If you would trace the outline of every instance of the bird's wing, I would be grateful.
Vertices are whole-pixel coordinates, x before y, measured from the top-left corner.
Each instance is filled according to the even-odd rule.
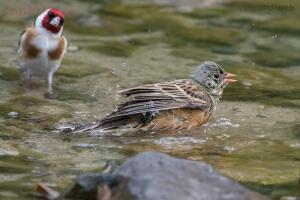
[[[24,31],[26,30],[22,31],[19,37],[17,51],[20,55],[22,52],[22,44],[25,37],[26,31]]]
[[[178,108],[184,108],[197,109],[204,110],[209,107],[210,102],[206,94],[204,89],[193,81],[188,79],[183,79],[170,82],[161,83],[155,84],[151,84],[133,88],[121,91],[120,94],[124,96],[129,98],[129,100],[117,106],[114,112],[113,112],[105,119],[138,114],[150,113],[166,110]]]
[[[131,115],[133,117],[140,114],[146,117],[153,116],[154,113],[161,111],[180,108],[195,109],[206,111],[211,107],[211,101],[207,92],[207,91],[198,84],[191,80],[187,79],[173,81],[155,84],[150,84],[121,91],[120,94],[128,98],[126,102],[119,104],[113,112],[107,116],[92,124],[75,127],[71,132],[75,133],[88,131],[94,129],[100,128],[104,129],[117,128],[128,123],[132,120]]]
[[[21,33],[19,37],[18,43],[18,47],[17,51],[20,55],[24,52],[23,51],[24,46],[28,45],[27,43],[37,34],[36,29],[35,30],[34,26],[31,26],[27,28],[23,31]]]
[[[67,39],[63,36],[60,37],[64,40],[64,46],[63,53],[66,53],[67,51],[67,46],[68,42],[67,44]]]

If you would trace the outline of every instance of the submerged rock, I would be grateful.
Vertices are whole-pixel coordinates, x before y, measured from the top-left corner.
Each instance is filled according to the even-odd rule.
[[[240,184],[220,175],[209,165],[204,163],[176,158],[161,153],[147,152],[138,155],[130,159],[111,174],[89,175],[85,175],[79,176],[73,188],[64,196],[68,198],[74,198],[116,200],[122,199],[123,200],[129,199],[146,200],[177,200],[222,199],[265,199],[264,197],[243,187]]]

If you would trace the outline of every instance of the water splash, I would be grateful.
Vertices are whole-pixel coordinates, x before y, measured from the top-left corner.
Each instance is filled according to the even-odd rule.
[[[236,124],[232,123],[230,119],[224,118],[220,118],[215,121],[217,122],[211,123],[206,125],[206,127],[211,128],[219,127],[220,128],[229,128],[233,127],[231,128],[237,128],[241,126],[238,124]]]
[[[160,145],[165,147],[166,148],[170,148],[174,147],[178,148],[179,145],[182,145],[184,148],[184,145],[186,145],[188,146],[185,147],[190,147],[189,145],[191,144],[202,144],[207,141],[206,140],[200,139],[196,139],[192,137],[164,137],[154,141],[154,144]]]

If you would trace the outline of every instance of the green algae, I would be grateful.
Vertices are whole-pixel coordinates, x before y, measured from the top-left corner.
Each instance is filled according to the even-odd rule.
[[[177,56],[185,58],[192,59],[196,60],[200,62],[207,60],[216,60],[214,59],[218,56],[206,50],[198,48],[188,47],[185,47],[181,48],[177,48],[171,52],[175,56]]]
[[[147,32],[148,30],[142,25],[138,23],[133,23],[129,21],[116,17],[106,16],[102,16],[101,21],[103,21],[103,26],[101,27],[96,27],[85,25],[79,24],[76,19],[66,22],[66,30],[70,31],[74,33],[82,35],[101,36],[116,36],[124,34],[129,34],[143,32]]]
[[[296,18],[292,17],[285,17],[283,18],[271,19],[257,22],[256,25],[257,28],[264,30],[269,31],[276,34],[281,33],[293,34],[297,36],[299,35],[300,31],[300,27],[299,22]]]
[[[12,68],[4,67],[0,66],[0,79],[7,81],[13,81],[20,80],[20,74],[19,70],[15,69],[17,68]]]
[[[68,59],[64,59],[62,62],[62,67],[58,70],[56,74],[59,75],[68,77],[73,78],[79,78],[91,75],[107,72],[105,71],[109,70],[100,66],[96,66],[82,61]],[[63,79],[66,81],[68,80]]]
[[[151,15],[154,15],[160,12],[161,7],[153,5],[128,5],[120,4],[116,4],[114,5],[109,5],[102,8],[99,12],[102,14],[110,15],[123,18],[138,18]]]
[[[19,96],[9,101],[13,105],[19,105],[26,108],[32,106],[40,106],[48,103],[47,100],[46,100],[42,98],[29,96],[23,95],[24,96]]]
[[[113,41],[111,42],[106,42],[105,44],[101,45],[93,45],[88,47],[89,50],[101,53],[112,56],[121,57],[128,57],[136,50],[136,46],[132,45],[131,44],[126,42],[121,42]]]
[[[224,92],[223,97],[225,100],[238,101],[254,101],[264,103],[269,105],[273,105],[285,107],[290,107],[299,108],[300,103],[296,100],[300,98],[300,91],[298,87],[299,83],[299,79],[293,76],[289,76],[283,73],[277,69],[267,68],[259,66],[254,66],[242,64],[227,64],[224,66],[232,66],[230,67],[225,67],[226,70],[230,72],[238,75],[238,82],[227,87]],[[284,86],[287,81],[289,84]]]
[[[298,0],[290,0],[283,3],[282,1],[278,0],[267,0],[263,1],[255,0],[232,0],[227,2],[226,1],[225,6],[232,8],[239,9],[245,11],[267,12],[270,14],[282,14],[282,12],[294,12],[296,8],[300,5]]]
[[[172,34],[174,38],[175,44],[178,43],[176,40],[182,40],[183,42],[187,42],[192,44],[196,46],[208,46],[211,44],[229,46],[231,46],[238,42],[241,42],[244,38],[242,34],[238,31],[234,29],[226,28],[222,28],[208,27],[206,28],[181,28],[174,32]]]
[[[223,98],[226,100],[237,101],[250,101],[248,102],[254,101],[261,102],[270,105],[275,105],[285,107],[291,107],[300,108],[300,103],[295,101],[295,102],[292,101],[300,98],[300,91],[299,89],[291,90],[281,90],[267,89],[251,87],[251,89],[246,89],[240,90],[244,86],[238,83],[225,90]]]
[[[297,51],[289,50],[273,50],[269,51],[262,51],[250,53],[245,54],[245,56],[251,59],[252,61],[261,65],[272,67],[285,67],[294,66],[300,64],[300,59],[299,55]]]
[[[264,195],[269,196],[273,199],[279,199],[284,196],[289,196],[289,197],[293,196],[295,197],[300,195],[299,190],[299,184],[297,179],[294,180],[286,183],[274,184],[259,184],[255,182],[240,182],[247,187]]]
[[[230,10],[223,7],[218,7],[220,8],[197,8],[190,12],[181,13],[183,14],[187,16],[188,16],[201,19],[225,17],[227,15],[231,13],[231,11]]]

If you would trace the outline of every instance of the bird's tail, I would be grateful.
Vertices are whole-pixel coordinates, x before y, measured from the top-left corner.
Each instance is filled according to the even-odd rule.
[[[141,121],[140,117],[136,118],[136,116],[119,116],[117,117],[111,117],[113,118],[107,117],[102,119],[96,122],[88,124],[74,126],[72,127],[67,127],[62,129],[63,134],[64,133],[69,133],[74,134],[78,133],[89,132],[95,130],[100,130],[104,131],[106,130],[117,129],[126,126],[133,127],[137,127],[145,122]]]
[[[86,124],[74,126],[70,126],[62,128],[61,131],[63,133],[69,133],[73,134],[86,132],[91,131],[98,128],[99,127],[99,123],[95,122],[95,123]]]

